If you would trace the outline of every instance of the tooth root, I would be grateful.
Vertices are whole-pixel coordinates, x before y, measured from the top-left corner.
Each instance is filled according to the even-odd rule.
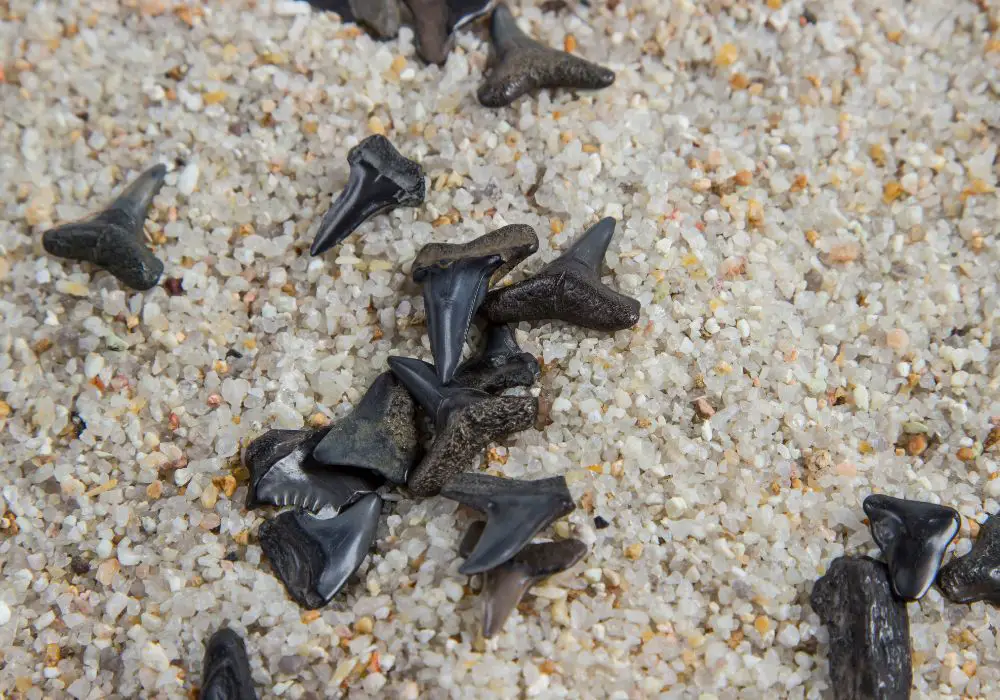
[[[418,164],[403,157],[383,135],[372,135],[350,150],[348,155],[349,171],[348,183],[323,217],[310,251],[312,256],[318,256],[343,240],[369,218],[400,206],[416,206],[423,202],[425,185],[422,169]]]
[[[450,480],[440,494],[487,514],[486,525],[474,549],[460,568],[461,573],[474,574],[492,569],[510,559],[526,545],[536,533],[558,518],[571,512],[575,507],[563,477],[529,481],[506,479],[482,474],[462,473]]]
[[[421,271],[417,280],[423,287],[429,339],[438,377],[445,384],[451,382],[460,363],[469,327],[475,314],[485,297],[490,276],[502,263],[502,258],[496,254],[484,257],[460,259],[443,268],[428,267]]]

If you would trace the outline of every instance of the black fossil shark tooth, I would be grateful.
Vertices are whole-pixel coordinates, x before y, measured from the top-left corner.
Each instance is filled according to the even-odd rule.
[[[350,465],[331,467],[320,464],[312,456],[313,451],[330,429],[325,428],[317,430],[270,430],[249,444],[244,452],[243,461],[251,476],[246,505],[249,509],[265,504],[277,506],[296,506],[315,512],[327,507],[339,509],[382,486],[382,477],[365,469],[355,469]]]
[[[286,511],[262,524],[258,532],[261,548],[291,597],[301,606],[312,609],[321,607],[330,601],[359,567],[373,545],[383,499],[371,492],[333,517],[321,518],[300,509]]]
[[[484,474],[462,473],[449,480],[441,491],[441,495],[482,512],[487,516],[485,529],[477,544],[460,569],[461,574],[474,574],[493,569],[514,556],[542,529],[559,518],[573,511],[575,506],[563,476],[530,481],[502,478]]]
[[[811,596],[811,605],[829,632],[829,664],[833,697],[837,700],[902,700],[909,698],[912,678],[909,626],[906,603],[893,595],[888,568],[882,563],[866,557],[839,557],[831,563],[826,574],[815,583]]]
[[[494,568],[483,573],[483,587],[480,595],[483,599],[483,636],[489,639],[499,632],[511,613],[531,587],[549,577],[568,569],[577,563],[587,552],[587,546],[577,539],[529,544],[507,561]],[[471,525],[459,547],[459,554],[466,558],[474,550],[486,526],[485,522],[479,521]]]
[[[492,290],[482,305],[482,313],[493,323],[557,319],[594,330],[613,331],[629,328],[637,323],[640,313],[639,302],[612,290],[601,282],[600,273],[604,257],[615,231],[615,220],[609,217],[601,220],[577,239],[565,253],[541,269],[537,274],[513,285]]]
[[[144,240],[144,223],[153,199],[162,186],[166,173],[165,165],[159,164],[148,169],[137,178],[105,209],[81,221],[62,225],[44,232],[42,240],[45,250],[53,256],[90,263],[105,269],[130,288],[143,291],[156,285],[164,269],[163,263],[153,255]]]
[[[389,357],[390,369],[435,422],[435,434],[431,447],[418,465],[408,476],[407,485],[415,495],[426,496],[435,495],[452,476],[464,470],[491,441],[532,426],[537,418],[538,402],[535,397],[516,397],[494,396],[478,390],[443,385],[437,377],[432,366],[413,358]]]
[[[310,251],[313,256],[319,255],[342,241],[369,218],[398,207],[413,207],[423,203],[425,194],[425,180],[421,166],[401,155],[387,138],[376,134],[367,138],[349,151],[348,158],[350,169],[348,183],[323,217]]]
[[[459,364],[469,327],[476,312],[486,296],[490,279],[501,277],[525,258],[537,250],[538,238],[531,226],[509,225],[463,244],[433,243],[423,246],[412,265],[412,277],[423,289],[429,339],[439,377],[446,384],[452,380]]]
[[[542,88],[601,89],[611,85],[616,77],[613,71],[571,54],[542,45],[523,32],[506,5],[500,2],[493,13],[490,30],[492,46],[489,73],[477,92],[480,103],[487,107],[502,107],[510,104],[526,93]]]
[[[354,410],[347,416],[331,426],[312,452],[313,458],[321,464],[356,468],[376,472],[392,483],[403,484],[409,471],[419,459],[420,451],[415,420],[415,406],[411,395],[395,378],[390,371],[378,376]]]
[[[463,386],[493,393],[516,387],[531,387],[540,375],[540,364],[533,354],[521,351],[512,328],[508,324],[490,325],[485,334],[485,343],[482,351],[479,355],[464,362],[458,369],[455,376],[455,382]]]
[[[894,592],[904,600],[917,600],[927,592],[935,580],[947,547],[958,533],[961,523],[959,513],[951,508],[931,503],[896,498],[883,495],[871,495],[864,500],[863,507],[869,519],[872,536],[882,552],[889,567]]]
[[[256,700],[256,695],[253,685],[250,665],[244,642],[240,636],[232,630],[224,627],[216,631],[211,637],[206,645],[203,663],[202,679],[199,695],[200,700]]]
[[[986,601],[995,605],[1000,605],[1000,518],[995,514],[990,516],[981,527],[977,539],[969,552],[963,556],[954,558],[940,570],[937,582],[939,588],[948,599],[957,603],[970,603],[978,601]]]

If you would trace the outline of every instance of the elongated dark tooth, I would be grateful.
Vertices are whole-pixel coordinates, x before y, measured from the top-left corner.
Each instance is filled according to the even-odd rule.
[[[460,244],[434,243],[424,246],[418,254],[412,266],[413,280],[422,285],[427,317],[428,333],[439,377],[446,384],[452,380],[460,362],[468,329],[474,315],[485,298],[491,277],[500,278],[539,247],[537,236],[531,227],[523,225],[510,225],[484,235],[472,241]]]
[[[442,382],[447,383],[452,380],[460,362],[468,330],[473,317],[486,296],[490,277],[503,262],[499,255],[457,260],[445,267],[426,267],[414,273],[414,279],[422,285],[429,339],[438,375]]]
[[[311,255],[317,256],[339,243],[370,218],[398,207],[414,207],[424,202],[425,184],[423,172],[419,164],[402,156],[386,137],[379,135],[372,135],[350,150],[348,157],[350,171],[347,185],[323,217],[311,248]]]
[[[291,597],[301,606],[312,609],[321,607],[331,600],[360,566],[373,544],[383,501],[376,493],[366,495],[334,517],[320,518],[302,510],[286,511],[260,525],[258,534],[262,550]]]
[[[535,275],[516,284],[491,291],[482,305],[482,312],[492,323],[506,323],[518,321],[563,320],[582,327],[603,331],[617,331],[637,324],[640,313],[638,301],[615,292],[601,282],[600,271],[605,254],[614,234],[615,220],[609,217],[602,220],[583,234],[564,254],[544,267]]]
[[[105,209],[82,221],[63,225],[45,232],[42,239],[45,250],[54,256],[93,264],[105,269],[127,286],[140,291],[149,289],[156,285],[163,271],[163,263],[153,255],[145,243],[144,224],[147,213],[156,194],[162,186],[166,173],[165,166],[158,164],[145,171],[134,181]]]
[[[1000,605],[1000,516],[995,514],[990,516],[980,528],[980,532],[971,550],[963,556],[954,558],[940,570],[937,582],[942,593],[950,600],[957,603],[970,603],[978,601],[986,601],[995,605]]]
[[[889,567],[894,592],[904,600],[917,600],[927,592],[936,578],[947,547],[958,533],[961,523],[959,513],[951,508],[931,503],[895,498],[883,495],[871,495],[864,500],[863,507],[869,519],[872,536],[882,552]]]
[[[452,478],[441,491],[441,495],[473,508],[487,515],[487,524],[476,546],[460,569],[463,574],[474,574],[493,569],[514,556],[542,529],[557,519],[571,512],[575,507],[563,476],[531,481],[508,479],[482,474],[463,473]]]
[[[382,484],[383,478],[370,470],[353,468],[349,465],[335,467],[323,466],[310,455],[330,429],[325,428],[315,431],[304,431],[270,430],[250,444],[244,454],[244,464],[252,476],[247,496],[247,508],[253,508],[262,505],[288,506],[293,505],[315,512],[327,507],[339,509],[374,491]]]
[[[225,627],[216,631],[206,644],[204,657],[200,691],[199,700],[256,700],[257,696],[253,686],[250,664],[243,639],[234,631]]]
[[[815,583],[811,596],[811,605],[829,632],[829,664],[833,697],[837,700],[904,700],[910,696],[912,677],[909,625],[906,604],[893,595],[888,568],[882,563],[866,557],[840,557],[831,562],[826,574]]]
[[[487,329],[485,343],[481,354],[465,362],[458,368],[455,377],[455,382],[463,386],[493,393],[516,387],[531,387],[540,375],[540,366],[537,359],[529,353],[521,351],[512,328],[508,324],[492,325]]]
[[[410,394],[395,378],[390,371],[378,376],[352,413],[334,424],[313,450],[312,457],[321,464],[369,470],[396,484],[404,484],[409,470],[418,462],[420,451],[415,423],[415,405]]]
[[[573,539],[554,542],[529,544],[507,561],[483,574],[483,585],[481,595],[483,599],[483,637],[490,638],[500,632],[505,622],[529,589],[546,578],[566,570],[574,565],[586,554],[587,548],[581,541]],[[484,530],[485,523],[479,521],[471,525],[459,548],[460,555],[467,557],[475,548]]]
[[[407,485],[415,495],[428,496],[437,494],[443,484],[456,474],[464,470],[489,443],[511,433],[532,427],[537,417],[538,399],[533,397],[499,397],[468,388],[442,385],[431,365],[411,358],[389,357],[389,365],[391,370],[435,422],[435,436],[430,448],[420,463],[408,476]]]
[[[515,19],[506,5],[500,2],[493,13],[490,31],[492,46],[490,71],[477,93],[480,103],[488,107],[507,106],[526,93],[542,88],[598,89],[610,86],[614,82],[615,74],[610,70],[565,52],[546,47],[528,36],[519,28]]]

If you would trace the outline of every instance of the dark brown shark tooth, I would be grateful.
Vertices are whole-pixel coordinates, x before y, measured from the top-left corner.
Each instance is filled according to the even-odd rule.
[[[873,538],[881,550],[889,567],[894,592],[904,600],[916,600],[922,597],[933,584],[948,546],[958,533],[961,523],[959,513],[951,508],[931,503],[896,498],[883,495],[871,495],[864,500],[863,507],[868,517]]]
[[[460,569],[461,573],[474,574],[493,569],[514,556],[542,529],[559,518],[572,512],[575,506],[563,476],[531,481],[501,478],[484,474],[462,473],[449,480],[440,494],[487,515],[486,527],[476,546]]]
[[[454,31],[488,12],[492,4],[492,0],[403,0],[411,14],[415,30],[417,51],[423,60],[432,64],[444,64],[454,44]]]
[[[342,241],[368,219],[398,207],[416,207],[425,200],[425,180],[421,165],[401,155],[385,136],[374,135],[367,138],[348,152],[350,171],[347,185],[323,217],[310,250],[312,256],[319,255]]]
[[[969,552],[963,556],[954,558],[940,570],[937,582],[942,593],[950,600],[957,603],[970,603],[978,601],[985,601],[995,605],[1000,605],[1000,517],[995,514],[990,516],[981,527],[977,539]]]
[[[166,173],[165,166],[158,164],[145,171],[135,180],[105,209],[82,221],[62,225],[45,232],[42,239],[43,246],[49,254],[62,258],[91,263],[108,271],[128,287],[141,291],[150,289],[156,285],[164,269],[163,263],[151,252],[145,242],[144,225],[147,213],[155,196],[162,186]]]
[[[251,476],[246,505],[250,509],[261,505],[294,506],[317,512],[325,508],[341,509],[381,486],[384,478],[366,469],[353,469],[350,465],[336,468],[322,465],[312,457],[313,451],[331,428],[316,430],[270,430],[249,444],[244,452],[243,461]]]
[[[540,375],[540,364],[535,356],[520,349],[513,330],[508,324],[490,325],[485,334],[485,342],[482,352],[477,356],[466,361],[459,367],[455,377],[455,382],[462,386],[492,393],[497,393],[515,387],[531,387]]]
[[[506,5],[500,2],[493,13],[490,30],[492,46],[489,73],[477,92],[480,103],[487,107],[502,107],[510,104],[526,93],[543,88],[600,89],[611,85],[616,77],[613,71],[568,53],[547,47],[532,39],[519,28],[515,19]]]
[[[360,566],[373,545],[383,500],[372,492],[333,517],[321,518],[300,509],[286,511],[260,525],[258,534],[262,550],[291,597],[301,606],[312,609],[326,605]]]
[[[511,558],[498,566],[483,573],[483,586],[480,594],[483,600],[483,636],[490,639],[500,631],[511,613],[531,587],[547,578],[570,568],[583,558],[587,551],[586,545],[577,539],[529,544]],[[467,558],[475,548],[487,524],[479,520],[471,525],[460,545],[459,554]]]
[[[415,282],[422,285],[427,319],[428,334],[439,377],[446,384],[452,380],[460,362],[469,327],[475,314],[486,295],[491,278],[500,278],[525,258],[537,250],[538,237],[529,225],[509,225],[463,244],[433,243],[423,246],[412,265],[412,276]]]
[[[412,358],[389,357],[390,369],[424,409],[434,422],[435,434],[430,448],[420,463],[408,476],[407,485],[414,494],[420,496],[434,496],[449,479],[469,466],[480,452],[492,441],[534,425],[538,410],[538,400],[533,397],[494,396],[477,390],[443,385],[437,377],[432,366]]]
[[[379,474],[392,483],[403,484],[409,472],[421,456],[415,419],[415,405],[409,393],[389,371],[378,376],[352,413],[331,426],[312,452],[312,456],[319,464],[368,470]]]
[[[206,644],[199,696],[200,700],[256,700],[256,695],[253,685],[250,665],[244,642],[240,636],[232,630],[224,627],[216,631]]]
[[[590,329],[609,332],[629,328],[638,322],[640,310],[638,301],[614,291],[601,282],[600,274],[604,257],[615,232],[615,219],[608,217],[600,221],[583,234],[564,254],[541,269],[537,274],[513,285],[492,290],[482,305],[482,313],[493,323],[506,323],[519,321],[560,320]]]
[[[860,700],[865,699],[904,700],[910,696],[912,673],[909,626],[906,603],[893,595],[888,568],[882,563],[866,557],[839,557],[831,563],[826,574],[815,583],[811,596],[811,605],[829,632],[829,664],[833,697],[837,700]]]
[[[350,0],[349,5],[355,19],[360,23],[371,29],[379,38],[388,39],[397,36],[400,24],[400,13],[398,0]]]

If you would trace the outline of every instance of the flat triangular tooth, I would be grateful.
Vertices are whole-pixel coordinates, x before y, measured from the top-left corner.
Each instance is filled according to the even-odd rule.
[[[503,263],[499,254],[458,260],[445,267],[424,267],[415,278],[423,287],[428,334],[438,376],[443,384],[451,382],[460,363],[469,327],[475,314],[486,295],[490,276]]]
[[[372,135],[350,150],[348,155],[349,171],[348,183],[323,217],[310,250],[311,256],[317,256],[342,241],[367,220],[379,214],[401,206],[414,207],[423,202],[425,186],[423,171],[418,164],[402,156],[384,136]]]
[[[163,186],[167,170],[163,164],[158,164],[151,167],[138,176],[112,203],[107,209],[115,209],[125,212],[136,224],[135,233],[137,237],[142,238],[144,222],[155,196]]]
[[[336,465],[365,469],[379,474],[394,483],[405,483],[406,476],[419,457],[419,442],[414,418],[415,408],[411,395],[395,378],[391,371],[379,375],[354,410],[346,417],[334,424],[312,452],[313,459],[324,465]]]
[[[481,474],[463,473],[447,483],[440,494],[487,514],[487,524],[477,545],[460,569],[463,574],[474,574],[494,568],[516,555],[537,532],[555,520],[572,511],[575,507],[563,476],[533,481],[512,480]]]
[[[615,234],[616,220],[611,217],[605,217],[590,228],[575,241],[557,260],[546,267],[550,268],[572,261],[580,264],[592,272],[595,276],[600,277],[605,256]]]
[[[317,608],[327,604],[360,566],[372,546],[376,533],[382,502],[378,494],[369,494],[334,517],[319,518],[301,510],[287,511],[260,525],[259,536],[262,549],[291,597],[304,607]]]
[[[901,599],[917,600],[925,594],[936,578],[947,547],[957,534],[961,523],[960,515],[954,509],[936,504],[881,495],[871,495],[864,500],[863,507],[869,519],[872,536],[882,551],[889,568],[894,591]]]
[[[201,700],[257,700],[253,684],[250,664],[243,639],[231,629],[224,627],[216,631],[205,645],[200,695]]]
[[[483,615],[482,619],[483,637],[489,639],[501,631],[506,621],[534,582],[532,577],[519,565],[501,567],[484,573],[483,588],[481,595],[483,602]]]

